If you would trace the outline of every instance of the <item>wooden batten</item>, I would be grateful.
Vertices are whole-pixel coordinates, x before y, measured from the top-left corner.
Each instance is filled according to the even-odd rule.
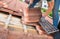
[[[24,31],[23,26],[22,22],[21,24],[21,19],[17,17],[12,16],[10,22],[8,26],[8,29],[12,31],[22,31],[23,32]],[[0,27],[4,27],[3,28],[5,27],[5,22],[8,16],[8,15],[1,13],[0,14],[0,24],[1,26]],[[31,32],[29,33],[36,32],[37,33],[34,27],[30,26],[27,26],[27,29],[28,33]],[[35,33],[33,33],[33,34],[34,34]]]
[[[7,38],[6,36],[7,36],[7,34],[8,34],[8,39],[18,39],[18,38],[24,38],[25,39],[25,38],[27,39],[31,37],[33,39],[33,38],[36,39],[39,38],[40,39],[41,38],[42,39],[43,38],[43,39],[46,38],[46,39],[53,39],[53,37],[51,35],[47,35],[48,34],[38,35],[38,34],[35,28],[31,26],[27,26],[27,34],[25,34],[25,32],[24,32],[23,24],[21,22],[20,18],[12,16],[9,24],[7,29],[8,29],[8,31],[4,30],[4,27],[5,27],[5,21],[6,21],[6,19],[7,19],[8,15],[2,13],[0,13],[0,28],[1,30],[0,30],[0,33],[4,33],[1,35],[3,37],[3,35],[6,35],[4,37],[6,37]],[[2,32],[2,30],[4,31]],[[8,33],[8,32],[10,32]],[[5,34],[5,33],[7,33]],[[27,38],[26,37],[27,36]]]

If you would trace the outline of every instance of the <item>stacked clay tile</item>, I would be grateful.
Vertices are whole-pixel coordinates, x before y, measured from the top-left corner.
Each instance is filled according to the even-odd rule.
[[[29,8],[31,9],[26,9],[24,12],[24,16],[22,17],[23,23],[26,23],[24,24],[29,23],[39,22],[40,19],[42,15],[41,10],[40,8]]]

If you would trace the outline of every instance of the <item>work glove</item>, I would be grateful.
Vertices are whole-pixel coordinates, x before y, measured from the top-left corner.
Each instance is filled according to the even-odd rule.
[[[42,16],[40,22],[45,22],[45,17]]]

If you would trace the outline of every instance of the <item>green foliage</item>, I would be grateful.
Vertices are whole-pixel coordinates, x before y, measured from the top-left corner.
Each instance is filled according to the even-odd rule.
[[[50,13],[49,16],[52,17],[52,13]]]
[[[22,1],[24,0],[19,0]]]
[[[46,9],[42,8],[42,12],[46,12]]]
[[[59,11],[60,13],[60,10]]]

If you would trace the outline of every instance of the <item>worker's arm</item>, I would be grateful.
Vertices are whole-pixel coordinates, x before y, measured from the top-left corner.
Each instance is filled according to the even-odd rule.
[[[50,15],[51,10],[52,11],[54,4],[54,0],[50,0],[52,1],[48,2],[48,8],[44,14],[42,14],[45,18],[49,13]]]
[[[32,4],[34,0],[30,0],[30,4]]]

